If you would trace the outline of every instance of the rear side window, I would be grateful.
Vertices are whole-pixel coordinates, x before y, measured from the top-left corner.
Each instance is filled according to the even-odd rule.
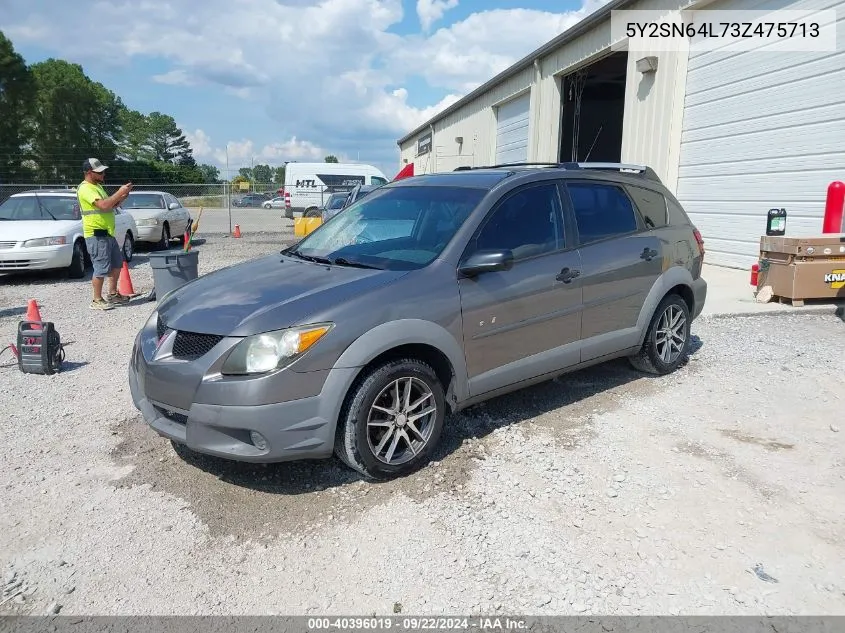
[[[669,215],[669,224],[676,226],[689,224],[689,219],[682,207],[675,201],[670,196],[667,200]]]
[[[638,209],[647,229],[651,229],[662,228],[668,225],[668,216],[666,199],[661,193],[645,188],[632,185],[628,185],[627,188],[634,203]]]
[[[616,185],[595,183],[567,183],[566,187],[571,200],[581,244],[589,243],[636,232],[638,228],[636,213],[630,199],[622,188]]]

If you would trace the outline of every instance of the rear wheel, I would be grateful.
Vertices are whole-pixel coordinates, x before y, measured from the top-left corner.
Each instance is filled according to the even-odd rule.
[[[305,217],[321,217],[321,214],[320,209],[312,207],[312,208],[307,209],[304,214]]]
[[[685,363],[688,357],[690,344],[690,318],[689,309],[683,298],[675,294],[670,294],[662,300],[655,312],[640,351],[629,359],[633,367],[641,371],[661,375],[669,374]]]
[[[385,479],[408,474],[427,463],[440,438],[445,416],[445,403],[444,390],[433,369],[427,364],[415,359],[407,358],[387,362],[371,371],[354,384],[341,413],[335,447],[336,455],[350,467],[372,479]]]

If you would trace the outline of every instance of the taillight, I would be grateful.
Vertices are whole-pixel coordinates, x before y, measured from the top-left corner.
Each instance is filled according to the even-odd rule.
[[[700,254],[703,257],[705,253],[704,242],[700,232],[697,228],[694,228],[693,233],[699,248]]]
[[[286,207],[290,207],[291,205],[290,198],[290,194],[289,192],[285,192],[284,194],[285,200],[285,205]]]

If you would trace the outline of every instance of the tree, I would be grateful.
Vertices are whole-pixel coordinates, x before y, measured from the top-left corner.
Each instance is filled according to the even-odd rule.
[[[198,168],[202,175],[203,182],[208,183],[217,183],[219,180],[219,169],[213,165],[205,164],[201,164]]]
[[[145,148],[145,153],[150,160],[164,162],[193,161],[192,150],[189,143],[180,128],[178,128],[173,117],[157,112],[152,112],[146,117],[147,127],[147,142]]]
[[[328,155],[324,159],[326,163],[339,163],[339,161],[336,156],[332,155]]]
[[[32,131],[32,123],[30,105],[35,96],[36,88],[34,78],[21,55],[16,53],[11,42],[0,31],[0,182],[6,182],[27,179],[30,171],[23,165],[29,157],[27,147]]]
[[[82,176],[82,163],[87,157],[95,156],[107,164],[115,160],[121,133],[120,112],[124,107],[119,97],[85,75],[80,65],[51,58],[32,66],[37,91],[34,106],[34,119],[35,129],[32,141],[35,160],[38,166],[38,177],[43,180],[78,181]]]
[[[274,171],[273,182],[279,186],[284,185],[285,181],[285,166],[279,166]]]
[[[253,174],[255,182],[265,184],[271,182],[272,176],[272,171],[270,166],[265,164],[259,164],[254,166],[253,170]]]
[[[239,176],[244,180],[253,181],[254,177],[252,168],[244,167],[239,169]]]
[[[148,122],[146,116],[135,110],[125,108],[120,111],[120,119],[122,131],[120,146],[120,157],[128,161],[139,161],[148,158],[149,132]]]

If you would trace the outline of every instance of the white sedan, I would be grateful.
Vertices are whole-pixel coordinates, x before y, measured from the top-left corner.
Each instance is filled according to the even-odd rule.
[[[66,269],[71,278],[81,278],[85,276],[86,264],[90,261],[83,236],[81,215],[75,191],[68,189],[54,190],[38,190],[14,194],[0,205],[0,272],[27,271],[54,269]],[[132,260],[138,229],[133,217],[117,208],[115,212],[116,238],[127,262]]]
[[[133,191],[121,205],[124,210],[135,218],[139,232],[137,240],[156,244],[158,248],[164,249],[169,248],[171,239],[175,237],[181,239],[188,227],[192,222],[189,211],[182,205],[176,197],[169,193],[161,191]]]

